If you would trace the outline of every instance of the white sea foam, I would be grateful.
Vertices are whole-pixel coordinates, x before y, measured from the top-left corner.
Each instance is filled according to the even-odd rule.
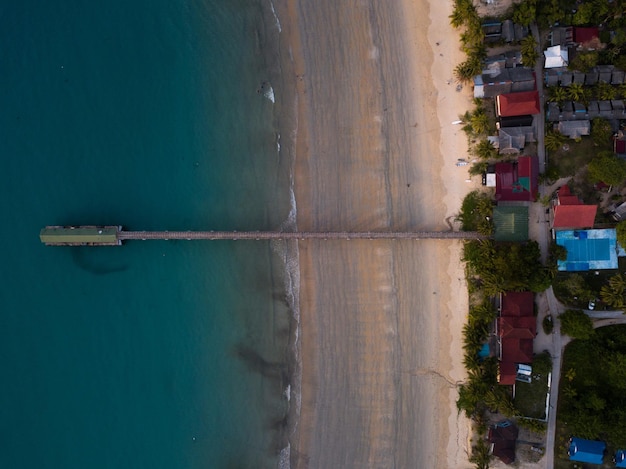
[[[280,133],[277,133],[277,139],[276,143],[277,147],[277,151],[279,154],[281,149],[281,145],[280,143],[281,137]]]
[[[275,103],[275,96],[274,91],[272,86],[266,83],[267,89],[265,89],[263,95],[269,100],[273,103]]]
[[[288,443],[286,447],[281,450],[279,458],[279,466],[278,464],[279,469],[289,469],[290,467],[290,444]]]
[[[283,31],[282,30],[278,16],[275,10],[275,8],[273,2],[270,0],[270,4],[272,13],[275,19],[276,26],[279,32],[279,33]]]

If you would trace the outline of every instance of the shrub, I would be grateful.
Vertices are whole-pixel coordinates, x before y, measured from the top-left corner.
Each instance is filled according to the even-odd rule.
[[[542,326],[545,334],[549,335],[553,332],[554,324],[551,315],[547,315],[543,320],[542,322]]]

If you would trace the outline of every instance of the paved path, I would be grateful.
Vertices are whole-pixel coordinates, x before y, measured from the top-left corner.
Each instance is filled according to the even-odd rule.
[[[537,154],[539,162],[539,170],[542,174],[546,169],[546,159],[544,142],[545,128],[544,99],[543,76],[543,68],[544,62],[543,47],[537,25],[534,22],[530,27],[533,36],[537,44],[536,49],[538,57],[534,67],[537,90],[539,95],[540,109],[540,114],[535,117],[534,122],[537,135]]]

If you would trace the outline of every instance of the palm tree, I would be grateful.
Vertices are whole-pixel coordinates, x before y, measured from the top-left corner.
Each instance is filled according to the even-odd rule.
[[[611,288],[619,292],[623,295],[626,290],[626,277],[620,273],[618,273],[610,278],[609,280],[609,284]]]
[[[548,89],[548,102],[554,102],[560,105],[568,98],[568,92],[566,88],[559,86],[549,86]]]
[[[471,17],[477,15],[476,10],[471,0],[455,0],[455,3],[452,15],[450,15],[450,22],[452,26],[457,28],[467,23]]]
[[[485,111],[481,108],[477,108],[472,114],[470,121],[474,134],[479,135],[486,134],[489,129],[489,118]]]
[[[473,152],[474,155],[481,159],[486,160],[492,159],[497,157],[498,153],[496,149],[493,145],[492,142],[487,139],[483,139],[474,147]]]
[[[568,97],[573,101],[577,101],[579,102],[583,100],[585,96],[585,91],[583,85],[579,83],[573,83],[567,88],[568,92]]]
[[[481,73],[482,69],[482,64],[481,60],[477,57],[469,57],[466,61],[459,64],[455,67],[454,72],[455,76],[458,81],[466,83],[471,81],[477,75]]]
[[[545,136],[544,143],[546,149],[550,151],[557,151],[564,144],[565,140],[565,136],[559,132],[554,130],[555,131],[548,131]]]
[[[599,82],[595,87],[595,91],[596,99],[601,100],[612,100],[616,99],[617,93],[616,88],[605,82]]]
[[[623,290],[618,289],[614,289],[609,285],[602,285],[600,292],[600,296],[603,302],[613,307],[618,308],[624,308],[624,294]]]
[[[529,35],[524,38],[521,42],[521,48],[522,62],[525,66],[529,67],[533,67],[538,57],[538,53],[536,49],[537,44],[533,36]]]

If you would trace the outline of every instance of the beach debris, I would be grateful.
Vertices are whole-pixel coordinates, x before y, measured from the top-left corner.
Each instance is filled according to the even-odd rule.
[[[458,84],[456,87],[456,91],[459,92],[462,90],[463,86],[462,84]]]
[[[467,161],[457,161],[456,164],[456,166],[461,167],[461,166],[465,166],[469,164]]]

